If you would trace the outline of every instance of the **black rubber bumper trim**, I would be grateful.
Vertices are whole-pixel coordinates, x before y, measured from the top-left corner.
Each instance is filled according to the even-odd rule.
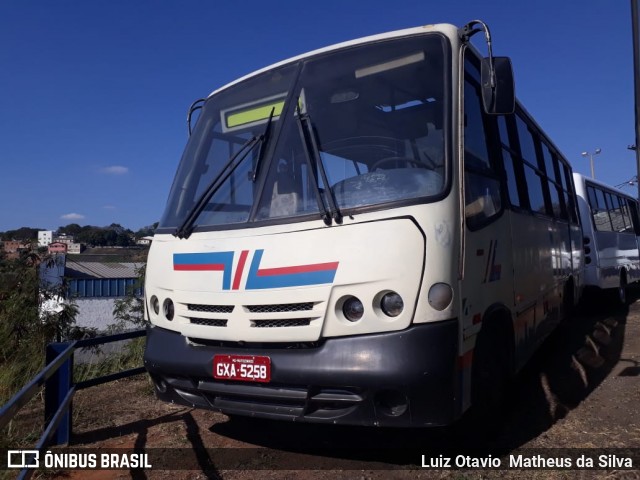
[[[406,330],[349,337],[329,338],[316,348],[237,348],[192,345],[179,333],[156,327],[149,327],[145,355],[145,366],[156,382],[158,397],[164,400],[236,414],[302,421],[365,425],[416,426],[449,424],[461,414],[456,410],[458,386],[457,354],[458,326],[456,319],[433,323],[417,325]],[[218,354],[265,355],[271,358],[271,382],[267,384],[243,382],[222,382],[213,379],[213,357]]]

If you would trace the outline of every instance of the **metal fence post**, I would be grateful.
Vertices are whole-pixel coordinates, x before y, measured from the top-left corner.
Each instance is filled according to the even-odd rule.
[[[71,388],[73,380],[73,355],[71,355],[49,379],[45,382],[45,429],[63,402]],[[70,403],[68,410],[62,419],[56,431],[51,440],[51,445],[67,445],[70,441],[72,414],[72,407]],[[52,361],[62,352],[69,347],[70,342],[65,342],[61,343],[52,343],[46,346],[46,363],[48,364]]]

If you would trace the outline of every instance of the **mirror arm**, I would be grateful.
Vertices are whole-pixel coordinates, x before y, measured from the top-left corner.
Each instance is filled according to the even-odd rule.
[[[187,116],[187,122],[188,132],[190,136],[192,132],[192,127],[191,123],[192,115],[196,110],[202,109],[206,100],[206,98],[201,98],[193,102],[189,108]]]
[[[471,21],[459,30],[461,38],[465,43],[469,42],[470,38],[477,33],[484,32],[488,51],[488,56],[490,67],[490,85],[491,89],[494,89],[496,85],[495,73],[492,46],[491,36],[489,28],[485,22],[476,19]]]

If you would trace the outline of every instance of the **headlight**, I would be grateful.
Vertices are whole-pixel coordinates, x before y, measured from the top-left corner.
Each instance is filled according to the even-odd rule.
[[[346,299],[342,307],[343,314],[350,322],[355,322],[361,319],[364,313],[364,307],[361,301],[357,298],[352,296]]]
[[[428,300],[430,305],[436,310],[441,311],[448,307],[452,300],[453,296],[453,292],[451,286],[445,283],[437,283],[432,285],[429,291],[428,296]]]
[[[167,320],[172,321],[174,317],[175,312],[174,305],[173,301],[168,298],[164,301],[163,306],[163,311],[164,315]]]
[[[158,315],[159,313],[160,308],[159,301],[157,297],[158,296],[153,295],[150,299],[150,306],[155,315]]]
[[[382,298],[380,302],[380,307],[385,314],[390,317],[395,317],[401,314],[404,307],[404,303],[401,296],[395,292],[390,292],[385,294]]]

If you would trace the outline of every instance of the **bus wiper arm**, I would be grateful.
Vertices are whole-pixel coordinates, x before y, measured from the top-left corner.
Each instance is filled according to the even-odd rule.
[[[302,115],[298,108],[298,115],[300,124],[306,125],[312,155],[322,178],[329,205],[330,213],[331,218],[338,224],[342,223],[343,217],[338,207],[334,193],[330,186],[318,145],[317,138],[314,127],[309,114]],[[305,145],[309,144],[304,140]]]
[[[252,181],[255,183],[259,170],[262,161],[264,156],[269,137],[270,137],[272,122],[275,110],[275,105],[271,110],[265,129],[261,137],[261,144],[260,148],[252,176]]]
[[[312,155],[305,131],[305,127],[303,121],[302,114],[299,107],[299,102],[295,102],[297,103],[295,116],[304,150],[304,156],[309,170],[309,174],[312,178],[313,189],[315,194],[318,205],[321,211],[321,217],[326,225],[331,225],[332,221],[332,218],[330,213],[325,205],[319,185],[318,181],[315,174],[315,169],[313,165]]]
[[[200,197],[183,222],[173,235],[181,239],[189,237],[193,230],[195,221],[210,200],[228,178],[242,162],[245,157],[254,147],[258,143],[262,142],[264,137],[263,135],[252,137],[245,142],[236,153],[232,155],[216,177],[212,181]]]

